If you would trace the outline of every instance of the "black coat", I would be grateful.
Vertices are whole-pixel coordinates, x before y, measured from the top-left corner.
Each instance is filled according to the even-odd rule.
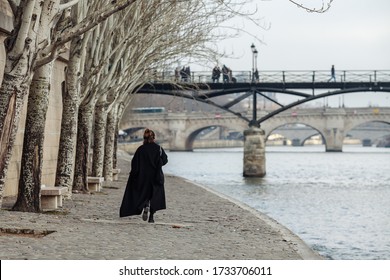
[[[150,200],[150,204],[151,210],[155,211],[159,210],[166,209],[165,193],[164,186],[164,175],[161,167],[168,162],[167,156],[164,150],[160,146],[155,143],[146,143],[139,147],[134,154],[131,164],[131,169],[120,209],[120,217],[135,215],[140,215],[146,203]]]

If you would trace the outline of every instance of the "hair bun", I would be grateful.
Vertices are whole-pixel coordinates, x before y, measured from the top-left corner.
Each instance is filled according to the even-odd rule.
[[[146,142],[150,142],[148,143],[154,142],[155,137],[155,133],[151,130],[147,128],[146,128],[144,132],[144,136],[143,137],[145,141],[146,139]]]

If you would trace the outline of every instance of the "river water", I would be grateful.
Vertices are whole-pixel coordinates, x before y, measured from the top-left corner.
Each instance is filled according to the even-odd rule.
[[[242,177],[243,165],[243,148],[196,150],[192,152],[168,152],[169,162],[164,168],[165,173],[179,176],[209,187],[244,203],[270,216],[291,230],[315,250],[328,259],[352,260],[390,259],[390,148],[343,146],[343,153],[325,153],[325,146],[305,146],[301,147],[279,146],[266,146],[266,167],[267,173],[264,178],[246,178]]]

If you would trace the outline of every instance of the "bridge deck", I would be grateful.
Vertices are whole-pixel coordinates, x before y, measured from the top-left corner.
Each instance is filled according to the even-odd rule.
[[[139,89],[138,93],[150,93],[173,92],[197,92],[201,95],[210,92],[223,92],[227,94],[251,91],[252,89],[275,91],[283,93],[290,89],[358,89],[362,90],[367,89],[371,91],[379,91],[390,90],[390,81],[388,82],[310,82],[265,82],[251,83],[247,82],[227,83],[152,83],[146,84]]]
[[[278,71],[260,71],[258,82],[265,83],[286,83],[309,82],[322,83],[330,81],[331,74],[330,71],[324,70],[280,70]],[[335,74],[335,81],[340,82],[390,82],[390,70],[338,70]],[[212,83],[211,71],[199,71],[191,72],[190,76],[181,78],[174,75],[174,71],[166,71],[159,73],[155,76],[156,80],[168,82],[179,81],[188,81],[192,83]],[[232,75],[237,82],[247,83],[255,80],[251,71],[233,71]],[[222,81],[222,76],[218,79]]]
[[[321,71],[270,71],[260,72],[260,77],[259,81],[251,81],[251,72],[237,72],[237,77],[236,82],[227,82],[223,83],[215,82],[211,82],[211,77],[210,73],[200,72],[194,72],[187,80],[192,82],[183,82],[175,81],[178,78],[167,75],[162,75],[160,82],[148,83],[139,88],[136,93],[149,94],[153,94],[172,95],[195,100],[209,104],[233,114],[247,121],[250,125],[259,126],[260,123],[277,114],[295,106],[317,99],[335,95],[358,92],[390,92],[390,71],[365,71],[341,71],[336,81],[328,82],[329,72]],[[271,101],[281,107],[258,120],[256,114],[257,108],[256,95],[259,94]],[[253,114],[252,121],[229,108],[247,98],[252,98],[253,102]],[[279,103],[274,99],[264,94],[269,92],[292,95],[302,97],[299,101],[283,105]],[[228,103],[224,104],[218,104],[212,100],[212,98],[225,95],[238,93],[244,93]]]

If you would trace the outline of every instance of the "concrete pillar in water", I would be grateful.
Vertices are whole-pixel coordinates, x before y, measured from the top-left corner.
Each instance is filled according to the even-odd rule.
[[[264,177],[266,173],[265,154],[265,131],[259,128],[252,127],[244,131],[244,138],[245,136],[244,145],[244,152],[243,177]]]

